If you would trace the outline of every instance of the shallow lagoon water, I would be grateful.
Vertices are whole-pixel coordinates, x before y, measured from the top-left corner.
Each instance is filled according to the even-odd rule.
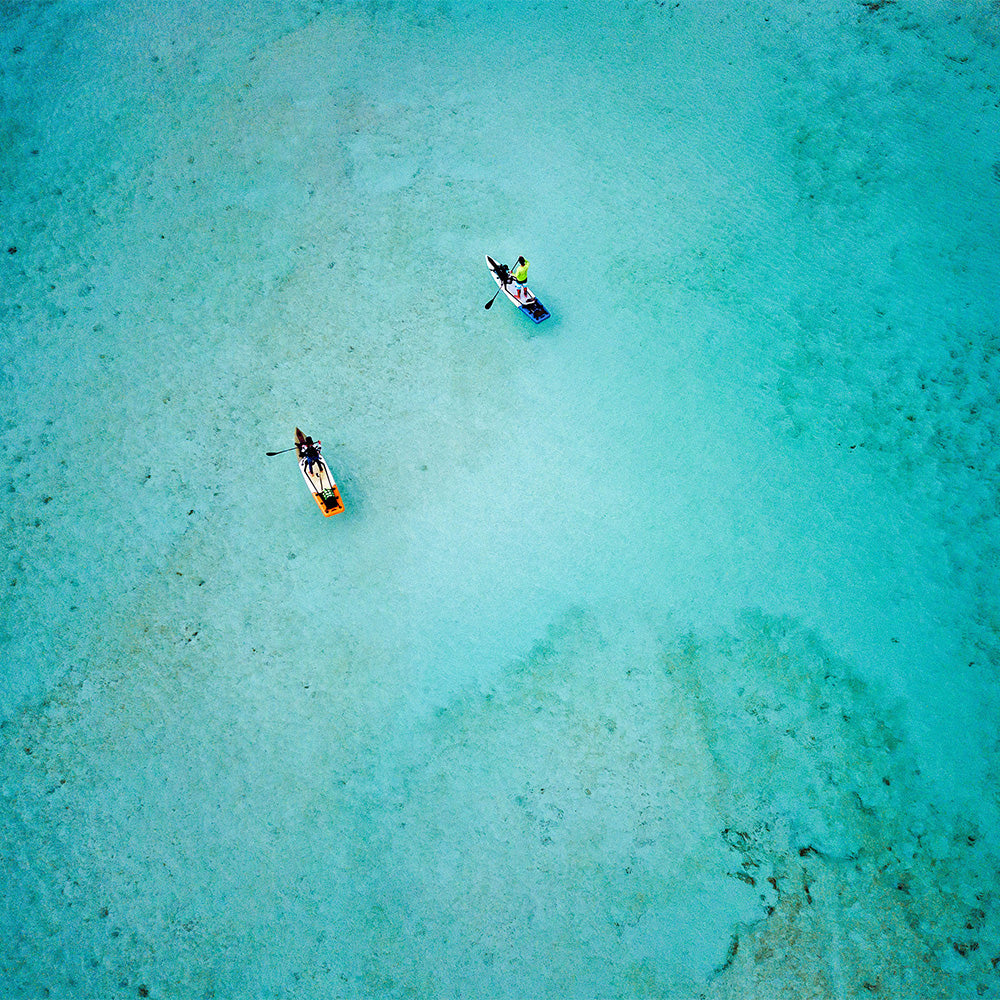
[[[799,4],[387,4],[30,5],[3,13],[3,497],[3,835],[6,884],[1,980],[8,996],[470,996],[989,996],[997,991],[997,256],[1000,142],[995,75],[996,13],[903,1],[814,10]],[[296,425],[322,439],[348,510],[321,519],[286,448]],[[537,328],[493,295],[485,254],[531,260],[530,283],[554,315]]]

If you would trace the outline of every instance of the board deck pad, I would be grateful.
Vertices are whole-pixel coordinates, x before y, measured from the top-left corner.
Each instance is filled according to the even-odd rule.
[[[514,292],[519,286],[509,276],[505,283],[502,275],[507,270],[501,271],[502,265],[498,264],[491,256],[487,254],[486,261],[492,275],[497,284],[511,302],[522,312],[528,316],[536,323],[542,322],[551,315],[527,286],[523,286],[525,297],[520,297]]]

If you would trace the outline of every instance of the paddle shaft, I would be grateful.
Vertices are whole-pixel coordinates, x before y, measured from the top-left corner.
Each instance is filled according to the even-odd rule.
[[[491,299],[484,307],[488,311],[490,308],[502,289],[509,281],[509,269],[501,265],[508,272],[508,277],[504,280],[502,285],[498,286],[498,290]]]

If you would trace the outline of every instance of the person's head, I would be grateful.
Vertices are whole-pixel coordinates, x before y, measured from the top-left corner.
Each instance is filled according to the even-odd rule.
[[[522,265],[526,263],[525,259],[523,256],[519,256],[517,261],[518,265]]]

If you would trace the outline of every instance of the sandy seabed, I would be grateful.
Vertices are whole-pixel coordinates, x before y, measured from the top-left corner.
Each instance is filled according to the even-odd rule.
[[[0,993],[12,997],[958,998],[1000,995],[998,543],[1000,288],[1000,13],[989,4],[732,2],[339,3],[38,1],[0,4],[0,358],[2,893]],[[322,441],[347,511],[322,519],[288,453],[296,425]],[[494,293],[483,254],[531,260],[530,284],[554,315],[537,327]]]

